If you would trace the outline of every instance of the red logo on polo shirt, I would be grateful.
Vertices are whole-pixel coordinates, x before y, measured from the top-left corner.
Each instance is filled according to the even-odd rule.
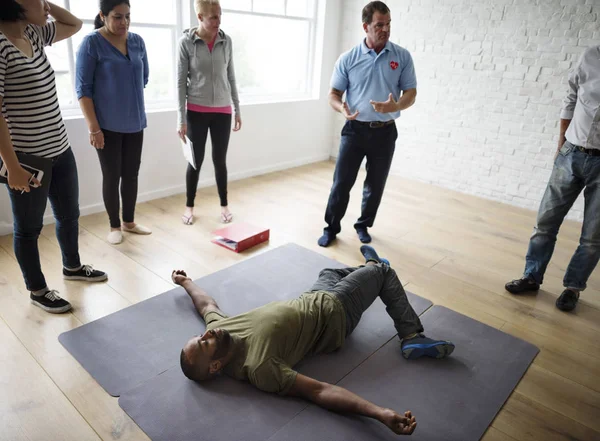
[[[392,69],[392,70],[396,70],[397,69],[399,65],[398,62],[394,61],[392,61],[391,60],[390,65]]]

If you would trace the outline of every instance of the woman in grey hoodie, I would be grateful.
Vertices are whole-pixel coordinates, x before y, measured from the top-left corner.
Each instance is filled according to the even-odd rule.
[[[198,26],[185,31],[179,42],[177,70],[178,96],[178,133],[183,142],[191,141],[196,163],[196,168],[188,164],[186,176],[187,198],[185,211],[182,217],[183,224],[190,225],[194,222],[194,204],[201,166],[204,158],[207,136],[210,129],[212,148],[212,155],[221,208],[221,222],[228,223],[233,219],[227,203],[227,177],[226,156],[229,142],[233,112],[235,112],[235,124],[233,130],[238,131],[242,124],[232,56],[232,39],[220,29],[221,15],[221,8],[218,0],[195,0],[195,9],[199,22]]]

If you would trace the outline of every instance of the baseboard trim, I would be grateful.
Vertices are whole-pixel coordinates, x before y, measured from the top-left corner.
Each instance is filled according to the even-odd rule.
[[[330,158],[330,154],[322,154],[295,160],[283,162],[266,166],[229,174],[229,180],[230,182],[293,168],[313,163],[324,161]],[[141,203],[178,194],[185,192],[185,187],[184,178],[182,175],[182,184],[180,185],[139,193],[137,199],[138,203]],[[100,202],[80,207],[81,216],[84,216],[101,212],[105,210],[103,202]],[[0,225],[0,236],[12,234],[13,230],[13,223],[2,222]],[[215,185],[213,176],[209,176],[200,180],[198,187],[201,188]],[[44,225],[54,224],[54,219],[51,213],[44,217]]]

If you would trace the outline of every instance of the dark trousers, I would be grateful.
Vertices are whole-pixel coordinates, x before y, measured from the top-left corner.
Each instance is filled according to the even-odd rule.
[[[310,290],[315,291],[327,291],[336,295],[344,307],[346,315],[346,336],[350,335],[358,324],[363,313],[367,310],[378,296],[386,306],[386,311],[392,319],[400,339],[414,333],[423,332],[423,327],[418,316],[413,309],[409,302],[403,287],[394,270],[384,263],[353,268],[333,269],[325,269],[320,272],[318,280]]]
[[[225,208],[228,204],[227,197],[227,173],[226,158],[230,138],[232,117],[232,114],[195,112],[187,110],[187,118],[188,136],[193,146],[197,169],[188,164],[186,176],[187,200],[186,207],[194,207],[195,199],[201,166],[204,160],[207,137],[210,129],[212,149],[212,156],[215,172],[216,183],[220,200],[220,205]]]
[[[31,188],[29,194],[9,189],[11,203],[14,222],[14,251],[22,272],[27,289],[31,291],[37,291],[47,287],[46,281],[41,269],[40,259],[38,247],[38,239],[43,226],[43,218],[49,198],[56,222],[56,234],[62,255],[62,263],[65,268],[74,269],[81,266],[78,248],[79,190],[77,168],[73,153],[70,149],[53,159],[52,176],[50,183],[39,188]]]
[[[127,223],[133,223],[138,190],[138,178],[141,161],[143,138],[143,131],[135,133],[121,133],[103,130],[105,143],[104,148],[97,150],[103,176],[103,199],[109,218],[111,228],[121,228],[120,213],[120,195],[123,203],[123,221]]]
[[[325,214],[325,221],[327,225],[324,231],[337,235],[341,230],[341,221],[346,212],[350,196],[350,192],[356,180],[362,161],[366,156],[366,177],[363,187],[362,209],[361,216],[354,225],[354,229],[364,229],[373,226],[383,193],[395,150],[395,143],[398,134],[394,123],[380,128],[371,128],[356,121],[347,121],[342,130],[341,142],[335,170],[333,182]]]

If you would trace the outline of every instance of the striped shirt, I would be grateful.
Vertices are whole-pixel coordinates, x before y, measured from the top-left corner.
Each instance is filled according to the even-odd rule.
[[[0,32],[0,94],[3,98],[2,114],[6,120],[15,151],[22,152],[48,158],[58,156],[69,148],[67,132],[60,112],[54,72],[45,53],[44,47],[52,44],[56,34],[56,24],[51,21],[42,27],[30,25],[25,28],[25,36],[30,40],[34,55],[30,59],[9,41],[5,35]]]

